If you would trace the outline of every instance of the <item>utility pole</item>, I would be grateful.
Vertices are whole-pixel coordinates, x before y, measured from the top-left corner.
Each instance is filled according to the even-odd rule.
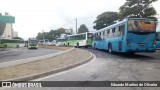
[[[43,32],[43,42],[44,40],[44,30],[42,30]]]
[[[76,35],[78,33],[77,28],[77,18],[75,18],[76,24]]]

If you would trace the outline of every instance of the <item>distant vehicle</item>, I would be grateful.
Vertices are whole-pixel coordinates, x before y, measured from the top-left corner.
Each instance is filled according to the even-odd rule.
[[[96,49],[102,49],[107,50],[110,52],[108,53],[117,52],[131,53],[140,52],[155,52],[156,50],[156,28],[155,21],[154,19],[144,18],[133,18],[129,17],[121,21],[114,24],[99,30],[94,33],[92,47]]]
[[[10,48],[17,48],[25,46],[24,45],[24,40],[18,39],[0,39],[0,48],[5,48],[9,47]]]
[[[93,33],[89,32],[85,32],[87,33],[82,33],[74,35],[68,35],[67,38],[68,38],[66,43],[63,44],[65,45],[79,47],[83,47],[81,46],[87,47],[92,45]]]
[[[29,38],[28,43],[28,48],[31,49],[37,49],[38,47],[38,39],[36,38]]]
[[[62,46],[65,45],[65,44],[67,40],[66,38],[57,38],[56,40],[56,44],[54,45],[58,46]]]
[[[39,44],[42,45],[48,45],[46,44],[50,41],[47,39],[43,39],[45,40],[39,40]]]
[[[52,45],[56,45],[56,40],[53,40],[52,43]]]
[[[54,44],[52,42],[48,42],[48,43],[46,44],[50,46]]]

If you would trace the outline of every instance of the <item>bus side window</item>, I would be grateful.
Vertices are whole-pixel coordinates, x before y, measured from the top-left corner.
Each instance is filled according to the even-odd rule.
[[[112,33],[116,32],[115,31],[115,28],[112,28]]]
[[[104,36],[102,31],[101,34],[100,39],[103,40],[103,36]]]
[[[99,40],[98,39],[98,33],[96,34],[94,34],[95,41]]]
[[[106,29],[105,32],[105,36],[104,34],[105,37],[103,38],[107,39],[108,36],[107,31]]]
[[[114,35],[115,33],[115,28],[112,28],[112,34],[113,32],[112,37],[116,36]]]
[[[109,34],[110,30],[107,30],[107,34]]]
[[[120,36],[120,34],[119,27],[116,27],[115,30],[114,36],[116,37]]]
[[[110,36],[110,28],[107,32],[108,36],[109,38]]]
[[[113,37],[114,35],[115,29],[113,28],[109,30],[111,31],[110,32],[109,37]]]
[[[101,36],[103,35],[101,34],[103,33],[99,32],[99,40],[102,40]]]
[[[103,39],[105,39],[105,31],[103,31]]]
[[[122,37],[124,35],[124,31],[125,27],[126,26],[122,25],[119,27],[119,32],[120,30]]]

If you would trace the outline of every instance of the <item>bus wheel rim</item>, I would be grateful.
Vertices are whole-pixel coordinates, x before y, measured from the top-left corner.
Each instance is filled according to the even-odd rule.
[[[109,45],[109,53],[111,53],[112,52],[111,45]]]

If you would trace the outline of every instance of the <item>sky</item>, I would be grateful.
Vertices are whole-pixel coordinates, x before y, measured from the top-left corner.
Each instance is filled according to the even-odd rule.
[[[59,28],[65,28],[70,29],[71,27],[74,31],[76,26],[75,19],[77,17],[78,27],[82,24],[84,24],[88,27],[90,31],[93,31],[93,23],[97,16],[104,12],[109,11],[114,11],[118,12],[119,11],[119,7],[123,5],[125,2],[125,0],[0,0],[0,13],[5,14],[3,13],[8,12],[10,15],[15,16],[15,22],[13,25],[13,27],[14,31],[18,31],[19,38],[20,37],[21,37],[26,40],[30,37],[36,37],[39,31],[40,32],[47,32],[51,30],[51,29],[55,30]],[[151,5],[153,5],[157,11],[159,15],[160,13],[160,2],[159,0]]]

